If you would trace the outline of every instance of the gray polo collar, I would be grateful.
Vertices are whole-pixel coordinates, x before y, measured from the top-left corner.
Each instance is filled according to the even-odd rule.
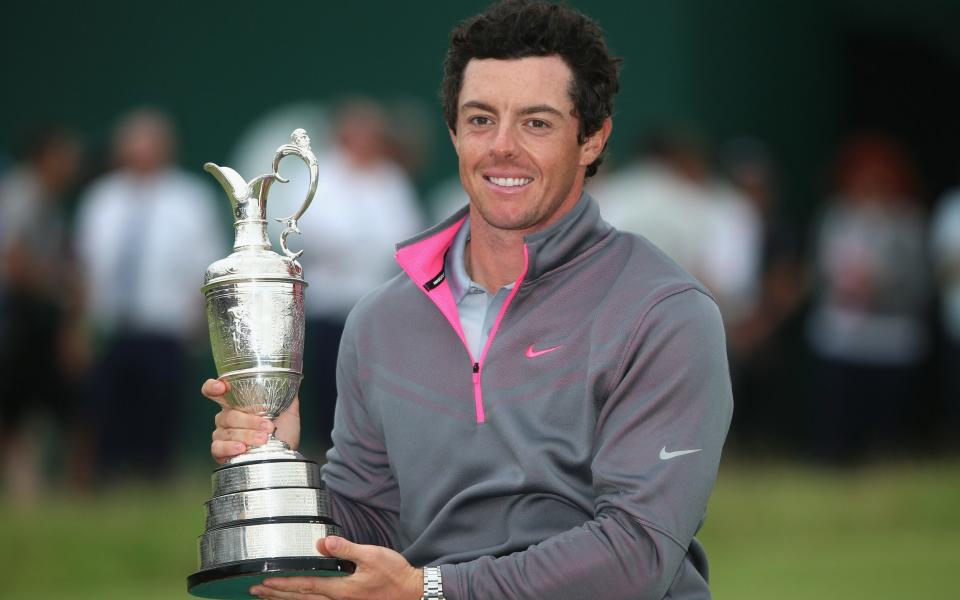
[[[444,270],[450,290],[456,303],[459,304],[472,289],[475,293],[480,292],[495,295],[498,290],[491,293],[483,288],[480,284],[473,281],[468,274],[465,267],[465,254],[466,244],[470,239],[471,221],[469,212],[453,239],[444,260]],[[516,283],[511,282],[500,289],[511,290]]]
[[[449,248],[444,260],[444,269],[449,287],[455,301],[459,304],[470,288],[472,283],[465,269],[465,252],[466,244],[470,237],[470,218],[469,213],[460,227]]]

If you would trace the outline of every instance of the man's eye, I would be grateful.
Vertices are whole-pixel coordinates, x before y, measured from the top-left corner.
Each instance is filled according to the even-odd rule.
[[[550,124],[544,120],[538,119],[532,119],[527,122],[527,126],[531,128],[538,129],[542,129],[549,128]]]
[[[468,122],[473,125],[483,126],[491,123],[491,121],[488,117],[482,116],[473,116],[468,119]]]

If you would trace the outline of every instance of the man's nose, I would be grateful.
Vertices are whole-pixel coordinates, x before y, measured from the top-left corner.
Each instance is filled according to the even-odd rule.
[[[517,133],[511,124],[505,124],[498,127],[491,149],[491,154],[498,158],[511,157],[517,155],[518,146]]]

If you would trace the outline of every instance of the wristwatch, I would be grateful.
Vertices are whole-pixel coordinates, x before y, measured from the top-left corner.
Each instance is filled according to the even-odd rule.
[[[423,567],[424,587],[423,595],[421,600],[444,600],[441,571],[438,567]]]

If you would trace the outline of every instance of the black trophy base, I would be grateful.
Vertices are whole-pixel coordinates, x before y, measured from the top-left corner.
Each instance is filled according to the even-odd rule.
[[[244,600],[256,598],[249,594],[249,589],[272,577],[316,576],[320,577],[343,576],[353,573],[356,567],[353,562],[330,557],[295,557],[293,558],[274,558],[246,560],[197,572],[187,578],[188,592],[196,597],[229,600]]]

